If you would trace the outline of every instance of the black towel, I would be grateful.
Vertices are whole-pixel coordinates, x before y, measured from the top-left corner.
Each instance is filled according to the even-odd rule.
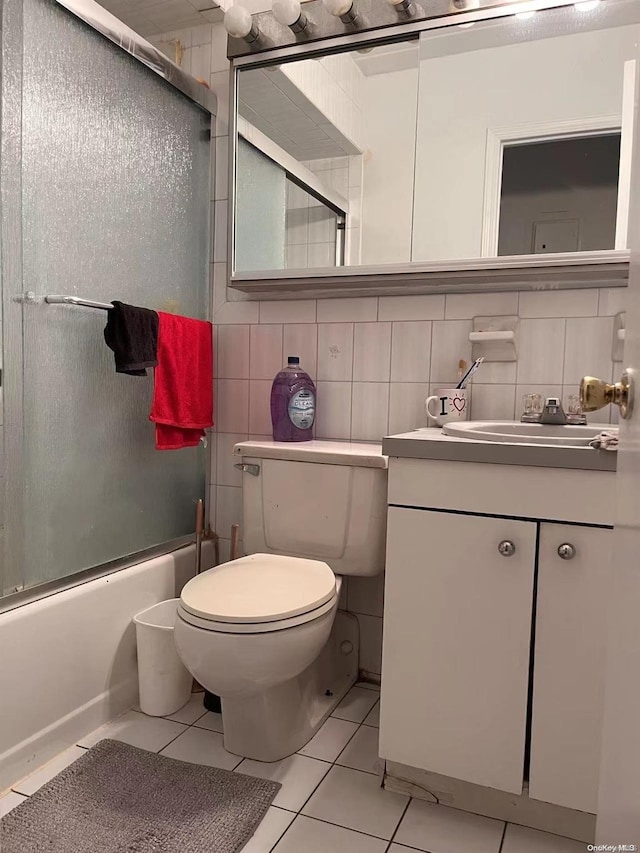
[[[129,305],[118,301],[113,301],[113,308],[108,310],[108,321],[103,333],[107,344],[115,353],[116,372],[137,376],[147,376],[146,368],[157,366],[157,345],[159,320],[156,311]]]

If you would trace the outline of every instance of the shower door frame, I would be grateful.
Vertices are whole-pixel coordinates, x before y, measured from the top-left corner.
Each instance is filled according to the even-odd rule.
[[[23,306],[35,300],[35,286],[24,280],[22,258],[22,82],[23,54],[23,0],[0,0],[1,24],[0,97],[0,267],[2,303],[2,342],[3,354],[1,379],[4,451],[4,517],[0,519],[2,531],[0,573],[0,613],[154,557],[171,552],[193,541],[193,536],[184,536],[85,570],[23,589],[24,545],[29,525],[38,525],[39,519],[30,517],[23,501],[24,373]],[[211,90],[184,71],[156,48],[93,0],[51,0],[64,8],[152,71],[210,115],[213,123],[217,113],[217,98]],[[7,352],[12,353],[10,366],[6,360]]]

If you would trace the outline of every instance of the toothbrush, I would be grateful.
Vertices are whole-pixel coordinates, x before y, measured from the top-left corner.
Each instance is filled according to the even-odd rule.
[[[456,387],[458,389],[464,389],[479,367],[483,362],[485,360],[484,357],[478,357],[473,363],[469,369],[461,379]]]
[[[460,359],[458,364],[457,381],[460,382],[467,368],[467,363],[464,359]]]

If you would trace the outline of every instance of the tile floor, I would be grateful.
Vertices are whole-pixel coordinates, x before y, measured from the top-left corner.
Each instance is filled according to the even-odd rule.
[[[315,736],[300,752],[279,762],[268,764],[237,757],[224,750],[221,716],[203,711],[201,694],[195,694],[184,708],[167,718],[151,718],[133,709],[108,723],[17,784],[0,801],[0,815],[4,815],[99,740],[110,737],[181,760],[210,765],[280,781],[282,786],[270,810],[242,853],[409,853],[421,850],[430,853],[584,853],[586,844],[384,791],[380,786],[378,770],[378,746],[379,692],[375,687],[363,684],[353,688]]]

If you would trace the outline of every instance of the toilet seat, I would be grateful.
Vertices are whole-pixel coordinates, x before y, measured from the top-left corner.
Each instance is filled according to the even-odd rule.
[[[190,624],[207,630],[228,633],[259,633],[280,630],[313,621],[336,606],[338,594],[336,578],[329,566],[319,561],[269,554],[255,554],[220,565],[191,579],[183,589],[178,610],[179,617]]]

